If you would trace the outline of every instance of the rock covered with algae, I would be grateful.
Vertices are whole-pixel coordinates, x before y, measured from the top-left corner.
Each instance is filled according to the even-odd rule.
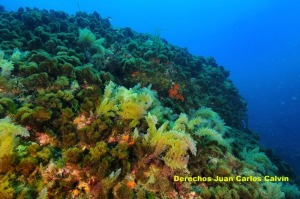
[[[175,46],[157,36],[137,33],[129,28],[115,29],[96,12],[89,14],[81,11],[72,16],[62,12],[20,8],[17,12],[0,12],[1,67],[0,84],[0,195],[4,198],[297,198],[300,194],[291,171],[266,151],[259,147],[257,136],[244,126],[246,119],[246,104],[228,77],[229,73],[212,58],[196,57],[190,54],[186,50]]]

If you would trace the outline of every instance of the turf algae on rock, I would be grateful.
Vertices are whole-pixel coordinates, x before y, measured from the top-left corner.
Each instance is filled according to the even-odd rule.
[[[297,198],[300,194],[291,171],[270,152],[261,148],[258,143],[258,137],[247,128],[246,103],[228,77],[229,73],[211,57],[207,58],[193,56],[185,49],[173,45],[156,35],[138,33],[129,28],[114,28],[96,12],[92,13],[78,12],[74,15],[52,10],[26,9],[21,8],[16,12],[0,11],[0,68],[0,195],[4,198],[263,198],[274,197]],[[279,176],[289,177],[289,182],[237,182],[226,179],[236,179],[240,176],[265,179],[265,176]],[[224,179],[199,182],[195,179]],[[180,179],[193,179],[189,181],[173,180],[175,175]]]

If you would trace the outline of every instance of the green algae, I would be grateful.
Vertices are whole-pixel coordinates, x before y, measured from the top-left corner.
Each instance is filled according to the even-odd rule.
[[[12,60],[14,68],[9,75],[0,75],[0,118],[8,116],[13,120],[5,120],[5,124],[13,130],[18,125],[31,136],[25,137],[0,132],[0,146],[6,149],[0,151],[0,194],[6,198],[34,198],[38,197],[63,198],[184,198],[192,197],[213,198],[263,198],[270,194],[286,192],[287,199],[299,196],[299,191],[293,183],[293,176],[277,160],[276,165],[280,170],[272,170],[273,175],[290,175],[290,182],[284,185],[277,183],[244,182],[240,183],[213,182],[174,182],[173,176],[234,177],[247,174],[262,177],[266,175],[275,162],[271,156],[258,146],[258,137],[242,124],[242,120],[246,120],[246,104],[228,77],[229,73],[212,58],[197,57],[190,54],[187,50],[171,45],[157,35],[139,34],[129,28],[115,29],[97,13],[90,14],[79,12],[70,16],[63,12],[41,10],[28,8],[12,12],[0,12],[1,22],[10,16],[15,22],[4,27],[4,23],[0,23],[1,41],[0,47],[6,52],[7,59],[15,52],[23,53],[29,51],[28,55]],[[253,154],[253,159],[246,158],[248,152]],[[256,156],[263,157],[261,162],[256,160]]]

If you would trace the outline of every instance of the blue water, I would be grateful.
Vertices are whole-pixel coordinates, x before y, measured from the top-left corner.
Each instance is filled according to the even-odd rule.
[[[184,1],[174,0],[142,0],[81,0],[75,1],[65,0],[58,3],[47,1],[42,2],[29,0],[13,1],[0,0],[0,5],[4,5],[7,10],[16,10],[21,6],[35,7],[49,9],[61,10],[71,13],[78,11],[84,11],[91,12],[95,10],[99,12],[102,17],[112,17],[112,23],[114,27],[130,27],[139,32],[155,33],[158,29],[161,36],[170,42],[179,46],[188,48],[190,52],[196,55],[213,56],[218,63],[231,71],[231,78],[249,105],[249,128],[261,134],[261,143],[265,146],[270,147],[294,167],[300,175],[300,40],[300,14],[299,10],[300,0],[243,0],[188,0]]]

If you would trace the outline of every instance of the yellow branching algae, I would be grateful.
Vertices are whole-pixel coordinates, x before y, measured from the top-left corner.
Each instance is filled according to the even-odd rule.
[[[237,198],[300,198],[300,193],[294,182],[293,174],[286,166],[259,147],[257,136],[249,131],[244,132],[247,105],[228,77],[229,72],[217,64],[212,57],[193,56],[185,49],[175,46],[156,35],[140,34],[128,28],[113,28],[107,18],[102,18],[98,12],[91,13],[79,12],[73,15],[62,12],[25,8],[21,8],[15,12],[0,11],[0,188],[0,198],[19,199],[35,198],[42,199],[51,198],[114,199],[168,199],[197,198],[214,199]]]
[[[76,99],[76,95],[59,106],[53,106],[46,110],[47,103],[42,103],[34,108],[29,103],[15,111],[14,119],[23,125],[27,125],[27,129],[13,123],[9,117],[0,120],[0,173],[2,186],[0,190],[7,198],[19,197],[56,198],[165,198],[247,198],[264,197],[269,194],[275,195],[279,193],[283,196],[283,190],[294,190],[296,195],[298,190],[287,185],[282,189],[282,184],[270,182],[262,184],[256,181],[244,183],[244,179],[263,179],[263,175],[270,171],[277,173],[272,168],[272,162],[258,149],[248,150],[244,149],[240,155],[242,161],[232,154],[232,139],[227,137],[230,130],[214,110],[207,108],[201,108],[189,114],[183,113],[176,115],[168,108],[162,106],[151,87],[143,88],[138,85],[129,89],[109,81],[102,96],[95,100],[96,108],[90,110],[83,104],[85,112],[75,112],[70,108],[62,106]],[[57,125],[52,127],[46,123],[54,121]],[[91,90],[87,89],[87,93],[95,98]],[[29,185],[25,190],[19,188]],[[10,174],[11,170],[15,172],[14,176]],[[62,112],[57,115],[57,109]],[[233,182],[240,179],[242,182]],[[248,178],[244,175],[254,176]],[[56,92],[61,93],[60,88]],[[55,144],[50,140],[56,140]],[[62,143],[57,142],[62,139]],[[9,180],[14,181],[14,185]]]
[[[7,117],[3,119],[0,119],[0,158],[1,158],[6,155],[11,155],[13,152],[13,148],[16,143],[16,136],[21,135],[19,136],[27,137],[29,136],[29,132],[24,128],[18,125],[13,124],[10,119],[10,118]]]

